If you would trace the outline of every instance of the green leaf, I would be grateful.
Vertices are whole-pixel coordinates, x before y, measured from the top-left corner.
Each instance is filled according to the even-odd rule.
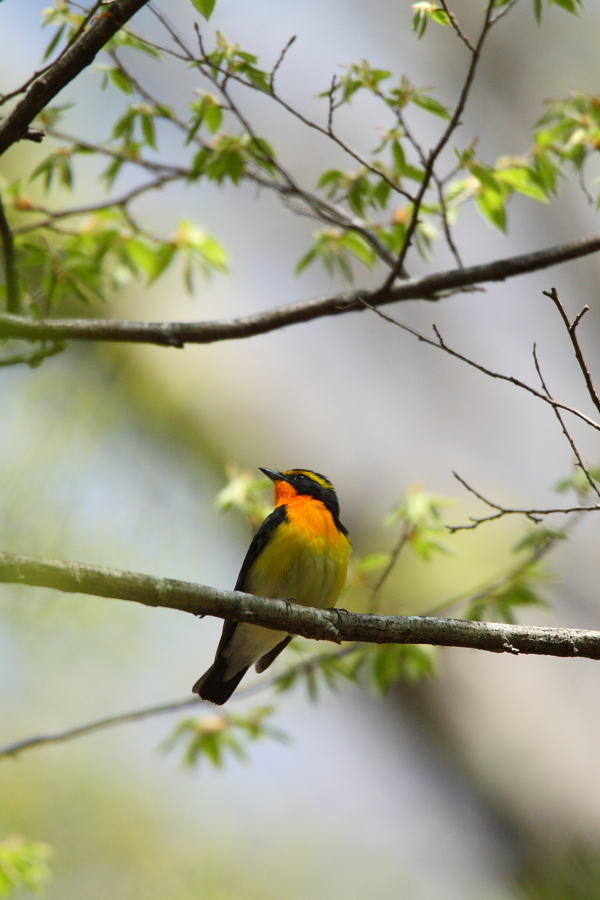
[[[298,275],[314,261],[317,257],[317,251],[315,246],[313,246],[303,255],[296,265],[294,269],[295,274]]]
[[[430,19],[438,24],[445,26],[450,24],[450,20],[448,15],[445,10],[429,0],[421,0],[421,2],[414,3],[412,6],[414,13],[412,21],[412,29],[419,40],[425,32],[428,20]]]
[[[141,240],[136,238],[132,238],[126,242],[126,252],[131,260],[136,269],[141,270],[151,281],[154,274],[156,262],[155,263],[156,250]]]
[[[578,6],[582,6],[581,0],[549,0],[549,5],[555,5],[560,7],[566,11],[576,16],[578,12]]]
[[[156,149],[154,120],[152,115],[148,114],[142,114],[140,117],[140,121],[142,134],[147,145],[148,145],[154,149]]]
[[[557,168],[551,159],[548,153],[538,149],[534,154],[534,158],[533,162],[535,171],[539,181],[542,187],[548,194],[555,193],[557,188]]]
[[[453,504],[448,499],[435,497],[422,490],[418,485],[411,485],[408,490],[402,502],[395,507],[385,521],[386,525],[402,521],[407,527],[406,535],[408,544],[415,554],[425,561],[429,561],[434,553],[449,553],[448,549],[438,541],[440,534],[448,534],[441,517],[441,508]]]
[[[191,0],[194,7],[206,20],[209,20],[212,13],[216,4],[216,0]]]
[[[424,175],[424,171],[414,166],[407,162],[402,144],[398,140],[394,140],[391,144],[392,157],[397,173],[401,176],[407,177],[419,183],[423,181]]]
[[[168,751],[179,745],[183,745],[183,755],[182,762],[184,766],[193,767],[199,764],[204,756],[215,768],[222,768],[228,751],[243,763],[248,759],[244,746],[244,742],[256,741],[266,737],[288,743],[287,735],[266,721],[274,712],[272,707],[264,706],[255,709],[246,715],[211,715],[198,719],[185,719],[178,724],[163,746],[163,751]]]
[[[115,49],[124,46],[141,51],[155,58],[160,59],[161,55],[159,50],[151,44],[142,38],[124,29],[120,29],[105,46],[105,50]]]
[[[376,259],[374,250],[361,235],[353,231],[346,231],[340,241],[340,246],[347,250],[367,267],[372,268]]]
[[[465,618],[480,621],[488,618],[494,621],[501,621],[513,624],[516,620],[514,609],[525,606],[547,606],[546,601],[537,593],[537,583],[547,581],[548,577],[542,569],[535,562],[515,573],[505,581],[488,591],[482,591],[469,603]]]
[[[0,843],[0,896],[7,896],[14,890],[38,891],[48,879],[50,875],[47,862],[52,853],[51,848],[46,844],[39,842],[29,841],[15,834]]]
[[[343,178],[344,174],[341,170],[335,169],[330,169],[322,173],[317,182],[317,188],[321,188],[332,185],[337,186]]]
[[[227,255],[224,249],[217,241],[191,222],[183,219],[178,224],[177,229],[170,243],[179,251],[185,253],[187,257],[207,273],[207,268],[214,268],[223,272],[227,270]]]
[[[503,196],[495,191],[491,190],[486,190],[476,196],[475,201],[477,207],[484,217],[494,226],[503,232],[506,232],[506,217],[505,202]]]
[[[55,34],[48,45],[45,51],[43,57],[44,62],[49,58],[56,48],[61,39],[66,28],[66,24],[62,24],[57,30]]]
[[[124,164],[124,160],[118,159],[113,159],[112,161],[103,172],[102,176],[107,190],[112,186]]]
[[[376,648],[373,652],[372,677],[373,684],[377,691],[384,694],[398,681],[414,682],[426,678],[432,677],[435,672],[435,663],[434,648],[429,646],[414,644],[405,645],[386,645]]]
[[[446,120],[450,120],[450,114],[447,108],[434,99],[420,92],[415,92],[411,98],[411,102],[415,105],[429,112]]]
[[[536,526],[528,531],[526,535],[517,542],[513,549],[515,553],[532,550],[537,551],[544,549],[550,544],[558,540],[567,540],[567,534],[564,530],[542,526]]]
[[[122,92],[128,94],[133,94],[133,86],[128,76],[122,71],[116,68],[110,68],[108,71],[108,75],[113,84]]]
[[[536,173],[525,166],[516,166],[514,167],[498,170],[497,169],[495,174],[498,181],[507,185],[513,190],[524,195],[541,202],[549,202],[549,192],[542,187]]]
[[[222,124],[223,114],[222,108],[216,103],[208,104],[207,105],[204,116],[204,120],[208,129],[212,134],[216,133]]]
[[[579,496],[584,497],[590,492],[591,488],[586,474],[580,466],[575,466],[571,475],[560,480],[555,487],[556,492],[563,493],[572,490]],[[588,466],[587,470],[593,481],[600,484],[600,467],[596,466]]]
[[[152,274],[150,278],[150,283],[152,283],[158,279],[170,264],[172,261],[176,252],[176,246],[171,242],[165,242],[158,247],[154,254],[154,265]]]
[[[389,564],[392,555],[388,552],[375,552],[361,557],[355,558],[353,562],[355,569],[364,574],[382,569]]]

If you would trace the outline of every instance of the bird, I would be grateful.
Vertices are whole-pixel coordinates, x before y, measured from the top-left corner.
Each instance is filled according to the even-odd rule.
[[[339,502],[333,486],[327,477],[308,469],[290,469],[282,472],[260,467],[261,471],[274,483],[274,510],[265,518],[252,539],[234,589],[268,598],[287,599],[304,606],[331,608],[335,605],[344,586],[351,549],[348,532],[339,519]],[[192,691],[202,699],[221,705],[229,699],[252,664],[259,673],[266,670],[292,639],[293,635],[255,625],[225,621],[213,664],[194,685]]]

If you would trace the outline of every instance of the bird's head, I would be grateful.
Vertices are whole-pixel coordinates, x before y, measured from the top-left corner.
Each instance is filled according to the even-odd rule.
[[[261,467],[260,470],[272,480],[274,484],[276,506],[289,502],[297,496],[309,496],[321,501],[331,510],[335,517],[339,516],[339,503],[333,485],[325,476],[308,469],[292,469],[281,472]]]

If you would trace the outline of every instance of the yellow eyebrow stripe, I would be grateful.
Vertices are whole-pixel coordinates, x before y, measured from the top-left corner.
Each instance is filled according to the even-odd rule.
[[[285,472],[282,474],[289,475],[305,475],[313,481],[320,485],[320,486],[330,490],[334,490],[330,481],[310,470],[293,469]]]

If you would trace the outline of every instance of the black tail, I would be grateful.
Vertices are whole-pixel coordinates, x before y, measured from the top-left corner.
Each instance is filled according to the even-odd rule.
[[[226,668],[225,660],[218,658],[213,664],[195,684],[192,689],[193,692],[198,694],[201,699],[209,701],[219,705],[224,704],[235,690],[238,685],[249,668],[248,666],[243,668],[228,680],[224,680],[224,675]]]

